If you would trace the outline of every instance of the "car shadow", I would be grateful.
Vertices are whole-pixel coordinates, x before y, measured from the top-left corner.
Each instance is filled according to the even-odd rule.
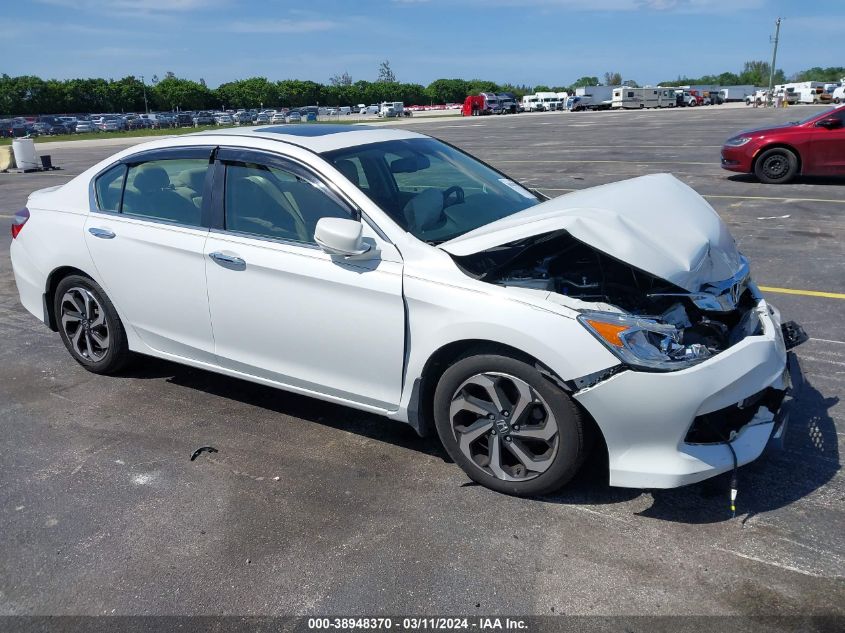
[[[747,520],[756,514],[784,507],[808,495],[829,481],[840,468],[836,426],[828,411],[840,401],[838,397],[825,397],[807,380],[798,394],[792,410],[783,450],[770,452],[739,470],[738,514]],[[452,462],[436,436],[420,438],[409,425],[389,421],[380,416],[288,392],[280,399],[278,389],[146,356],[143,361],[134,363],[123,375],[135,379],[165,379],[170,383],[369,438],[439,458],[448,463]],[[701,524],[721,522],[731,519],[728,500],[730,473],[677,489],[650,491],[654,503],[637,515],[671,522]],[[644,490],[609,486],[607,458],[602,442],[598,441],[573,481],[557,493],[525,501],[569,505],[608,505],[627,502],[642,495]],[[475,486],[468,479],[461,487]]]
[[[254,383],[244,380],[151,357],[139,357],[121,375],[126,378],[137,379],[165,379],[169,383],[199,391],[215,396],[261,408],[283,415],[293,417],[391,444],[440,458],[448,462],[452,462],[436,437],[421,438],[410,425],[386,419],[380,416],[344,406]]]
[[[833,176],[799,176],[787,184],[803,184],[821,186],[841,186],[845,185],[845,177]],[[752,174],[735,174],[727,176],[727,180],[740,183],[746,183],[761,184],[757,178]]]

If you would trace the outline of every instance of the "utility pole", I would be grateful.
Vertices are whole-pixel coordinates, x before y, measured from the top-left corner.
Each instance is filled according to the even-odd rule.
[[[776,22],[776,32],[773,41],[773,53],[769,82],[767,99],[768,105],[771,106],[773,98],[774,78],[778,45],[779,41],[779,32],[782,19],[779,17]]]
[[[149,115],[149,111],[146,92],[144,77],[145,76],[141,75],[140,78],[142,82],[143,90],[143,94],[145,105],[145,113]]]

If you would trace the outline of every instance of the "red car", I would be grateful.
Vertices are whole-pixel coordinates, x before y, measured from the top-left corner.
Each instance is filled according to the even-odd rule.
[[[752,173],[762,182],[771,184],[786,183],[798,175],[845,175],[845,104],[813,115],[805,120],[767,128],[743,131],[727,140],[723,146],[721,154],[721,167],[727,170],[743,173]]]

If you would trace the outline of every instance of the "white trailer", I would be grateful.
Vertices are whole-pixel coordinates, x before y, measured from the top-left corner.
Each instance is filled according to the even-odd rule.
[[[621,86],[589,86],[576,88],[575,95],[582,98],[582,103],[584,103],[586,108],[595,110],[602,109],[608,109],[612,106],[613,89]]]
[[[796,102],[808,104],[812,104],[824,102],[831,100],[822,96],[826,94],[825,89],[825,83],[817,81],[807,81],[805,82],[797,82],[785,84],[785,88],[792,88],[796,95]]]
[[[659,107],[660,101],[660,90],[656,88],[645,88],[619,87],[613,89],[611,107],[615,109],[632,109],[655,108]]]
[[[524,112],[532,112],[541,110],[542,106],[537,95],[536,94],[532,95],[526,95],[522,97],[521,106]]]
[[[404,116],[404,106],[403,102],[384,102],[380,104],[380,108],[378,114],[379,117],[389,118],[396,117],[400,117]]]
[[[535,93],[540,105],[540,109],[544,111],[553,111],[559,109],[560,100],[556,92],[546,92],[543,91]]]
[[[669,88],[657,87],[658,95],[658,108],[673,108],[677,106],[677,97],[675,88]]]
[[[754,85],[733,85],[722,87],[719,92],[725,102],[739,102],[746,101],[746,98],[754,95],[757,89]]]

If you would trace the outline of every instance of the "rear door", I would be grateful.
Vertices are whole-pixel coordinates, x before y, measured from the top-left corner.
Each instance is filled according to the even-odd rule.
[[[146,345],[164,353],[206,362],[214,362],[213,343],[207,298],[203,249],[208,233],[203,213],[209,198],[207,194],[211,146],[154,151],[136,155],[102,173],[94,182],[95,206],[85,224],[85,239],[104,288],[126,322]]]

